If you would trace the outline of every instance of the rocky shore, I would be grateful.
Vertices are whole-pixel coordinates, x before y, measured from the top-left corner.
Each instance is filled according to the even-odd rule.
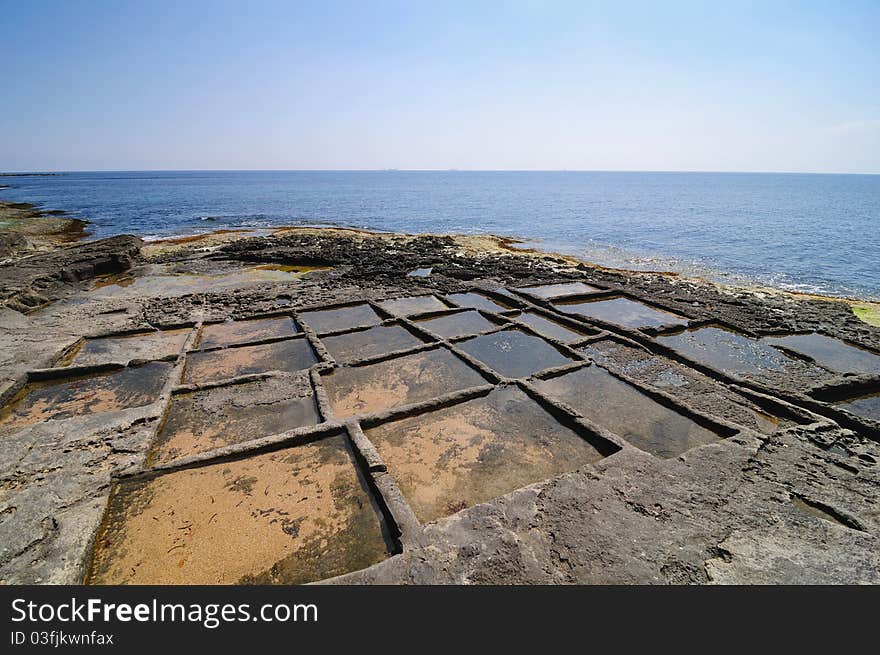
[[[146,582],[533,583],[875,583],[880,581],[880,416],[880,328],[871,322],[874,306],[765,290],[734,289],[674,275],[607,270],[561,256],[516,250],[502,238],[376,234],[342,229],[278,229],[265,236],[231,233],[147,243],[130,236],[74,243],[83,226],[6,205],[5,263],[0,264],[0,480],[0,579],[8,583]]]
[[[55,250],[59,245],[77,241],[86,236],[86,221],[67,217],[59,210],[44,211],[29,203],[0,202],[0,263],[15,260],[33,253]]]

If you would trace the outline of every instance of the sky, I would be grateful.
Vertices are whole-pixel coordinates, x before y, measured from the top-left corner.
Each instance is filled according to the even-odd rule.
[[[0,0],[0,170],[303,169],[653,170],[850,172],[880,173],[880,1],[815,2],[628,2],[482,1],[318,2],[77,1]]]

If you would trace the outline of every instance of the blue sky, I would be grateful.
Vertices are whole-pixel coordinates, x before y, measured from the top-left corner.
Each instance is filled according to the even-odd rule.
[[[0,0],[3,99],[0,103],[0,170],[209,169],[544,169],[880,172],[880,2],[512,2],[163,2]]]

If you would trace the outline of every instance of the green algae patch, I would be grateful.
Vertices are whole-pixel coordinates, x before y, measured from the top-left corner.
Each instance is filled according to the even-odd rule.
[[[855,316],[865,323],[873,326],[880,327],[880,307],[864,304],[866,305],[852,305],[851,308]]]
[[[264,264],[256,267],[257,270],[271,270],[290,273],[299,273],[303,274],[318,271],[322,271],[331,270],[331,267],[325,266],[303,265]]]

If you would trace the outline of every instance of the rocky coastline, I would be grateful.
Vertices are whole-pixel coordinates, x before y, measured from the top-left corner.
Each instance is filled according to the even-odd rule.
[[[880,336],[875,305],[761,289],[733,288],[671,274],[610,270],[559,255],[519,250],[501,237],[380,234],[345,229],[281,228],[261,236],[231,232],[145,243],[132,235],[85,242],[83,222],[6,203],[0,216],[0,429],[5,445],[0,463],[0,579],[8,583],[152,582],[521,583],[879,583],[880,427],[872,400],[880,391]],[[334,529],[311,523],[317,505],[291,523],[289,506],[272,523],[237,515],[232,507],[180,506],[179,515],[211,518],[202,530],[160,522],[155,536],[145,533],[138,518],[175,489],[214,488],[265,511],[251,486],[222,486],[225,466],[264,482],[268,499],[273,480],[293,460],[356,471],[342,499],[364,494],[357,511],[345,509]],[[260,417],[261,434],[188,425],[231,404],[249,413],[258,405],[282,408],[271,415],[291,417],[292,407],[313,407],[290,424]],[[212,533],[214,521],[231,530],[265,530],[265,552],[212,569],[205,558],[223,558],[224,541]],[[503,445],[508,411],[523,411],[523,439],[533,427],[546,443],[527,464]],[[311,535],[346,556],[318,565]],[[456,425],[462,440],[446,445],[436,425]],[[404,430],[425,447],[412,452],[394,436]],[[569,444],[569,431],[587,440],[589,453]],[[321,450],[332,446],[350,454],[351,464]],[[131,554],[141,550],[156,556],[148,563]],[[326,493],[342,493],[342,477]],[[168,435],[176,420],[188,426]]]

